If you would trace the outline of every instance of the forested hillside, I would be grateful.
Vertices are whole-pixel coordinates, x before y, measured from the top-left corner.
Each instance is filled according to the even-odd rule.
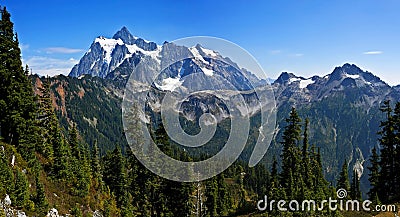
[[[318,140],[324,140],[324,135],[314,133],[317,127],[325,124],[316,118],[319,106],[326,108],[326,112],[336,115],[348,114],[339,119],[344,126],[346,118],[354,114],[362,114],[359,110],[346,113],[345,109],[335,111],[335,102],[330,99],[309,107],[310,113],[306,113],[306,108],[297,109],[289,104],[280,114],[280,132],[276,138],[270,164],[260,164],[250,169],[242,160],[235,163],[223,173],[202,182],[184,183],[171,181],[153,174],[138,161],[126,143],[122,125],[120,107],[122,92],[120,84],[94,77],[72,78],[61,76],[50,78],[32,75],[28,66],[22,66],[18,37],[14,30],[10,14],[5,7],[1,7],[0,38],[0,216],[44,216],[52,214],[78,216],[282,216],[371,216],[378,213],[344,212],[337,210],[280,211],[276,209],[262,211],[257,208],[259,200],[267,196],[269,200],[315,200],[318,204],[330,197],[337,198],[337,189],[345,189],[349,194],[348,199],[366,200],[360,189],[360,174],[356,167],[349,167],[346,156],[338,155],[330,158],[342,163],[342,169],[327,179],[325,165],[330,148],[309,142],[316,139],[309,135],[318,136]],[[387,100],[380,107],[381,112],[374,117],[380,124],[378,133],[368,170],[371,188],[368,194],[373,204],[397,203],[400,199],[400,102],[394,106]],[[155,142],[165,154],[182,161],[198,161],[210,156],[193,154],[180,149],[170,141],[162,124],[158,124],[151,133]],[[359,126],[345,126],[350,132]],[[252,133],[256,134],[255,126]],[[323,155],[320,150],[327,152]]]

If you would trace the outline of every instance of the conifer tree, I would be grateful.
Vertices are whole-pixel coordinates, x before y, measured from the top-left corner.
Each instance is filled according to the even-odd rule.
[[[275,186],[279,186],[279,182],[278,167],[278,163],[276,158],[274,155],[273,162],[271,170],[271,180],[270,182],[275,184]]]
[[[53,141],[52,141],[54,153],[53,173],[56,178],[66,181],[69,175],[71,168],[70,169],[71,161],[71,153],[69,145],[67,144],[62,136],[61,130],[60,129],[58,125],[53,129],[52,130],[53,136],[52,134]]]
[[[370,158],[370,166],[368,167],[369,171],[370,171],[368,180],[369,180],[371,187],[368,193],[369,199],[376,204],[379,203],[379,199],[378,194],[380,186],[379,185],[379,175],[380,171],[379,164],[379,156],[375,147],[372,150],[372,154]]]
[[[286,120],[287,124],[283,133],[283,148],[281,157],[282,159],[282,165],[281,182],[282,186],[286,189],[286,196],[293,196],[292,198],[296,197],[298,192],[294,191],[298,186],[302,184],[298,179],[301,174],[300,166],[301,162],[301,152],[299,144],[301,137],[301,120],[297,113],[296,109],[293,107],[289,116]]]
[[[383,103],[383,104],[380,110],[384,113],[386,117],[384,121],[382,121],[380,125],[381,129],[378,133],[380,137],[379,141],[382,148],[381,149],[380,171],[379,182],[380,190],[378,195],[382,202],[388,202],[392,201],[395,196],[395,186],[396,180],[395,157],[395,125],[393,116],[393,112],[389,99]]]
[[[38,98],[39,98],[39,102],[38,115],[39,126],[41,129],[41,140],[40,145],[36,146],[36,150],[47,158],[51,161],[53,160],[53,141],[58,138],[54,138],[54,134],[55,134],[54,130],[58,127],[58,121],[53,108],[51,99],[50,88],[50,80],[48,77],[43,79],[41,87],[39,84],[39,89],[41,93]]]
[[[31,83],[22,67],[21,56],[18,39],[14,33],[13,24],[10,19],[11,15],[6,8],[1,8],[0,33],[0,93],[0,134],[4,139],[5,142],[15,145],[25,159],[29,162],[35,157],[34,152],[37,141],[39,141],[38,136],[38,131],[36,121],[36,106]]]
[[[320,149],[318,146],[317,151],[314,155],[314,160],[313,158],[314,164],[314,171],[312,177],[314,177],[316,181],[315,182],[313,186],[314,186],[314,191],[317,197],[316,198],[320,200],[322,200],[326,198],[325,196],[329,195],[330,191],[329,193],[328,183],[329,184],[325,178],[324,177],[323,172],[322,161],[321,156]],[[314,149],[315,151],[315,147],[314,145]]]
[[[72,181],[72,192],[74,195],[83,197],[88,195],[90,187],[90,162],[88,146],[80,142],[78,138],[78,133],[75,125],[74,124],[69,133],[69,144],[71,148],[72,153],[70,171],[72,175],[72,179],[69,181]]]
[[[120,148],[117,146],[112,152],[107,154],[105,161],[104,181],[110,188],[111,192],[113,192],[116,198],[118,208],[126,207],[128,203],[127,186],[127,180],[125,166],[125,162]]]
[[[69,131],[69,138],[68,142],[70,147],[71,147],[72,156],[77,159],[82,159],[81,152],[81,150],[78,138],[78,134],[76,126],[76,124],[73,124],[71,129]]]
[[[337,185],[336,190],[343,189],[347,191],[348,193],[350,190],[350,185],[348,171],[348,164],[346,159],[344,163],[343,163],[341,171],[339,175],[339,179],[337,181]]]
[[[36,210],[37,210],[39,214],[44,215],[46,214],[48,210],[47,210],[49,205],[46,197],[44,187],[42,183],[39,179],[39,174],[37,174],[35,178],[36,187],[36,191],[35,204]]]
[[[207,209],[206,214],[207,217],[211,217],[218,216],[217,210],[218,196],[218,184],[215,177],[214,177],[206,181],[206,188],[205,195],[207,199],[206,200],[205,205]]]
[[[225,181],[225,177],[223,173],[216,177],[217,179],[218,196],[217,209],[217,213],[222,216],[226,216],[227,215],[228,207],[228,196],[227,187]]]
[[[24,207],[29,197],[29,185],[28,180],[25,174],[21,172],[21,171],[17,169],[16,171],[15,180],[15,189],[13,195],[14,200],[13,203],[14,204],[18,207]]]
[[[313,183],[312,179],[313,179],[312,169],[310,163],[309,144],[308,132],[309,124],[309,119],[307,118],[305,122],[303,137],[302,156],[301,164],[302,166],[302,177],[304,184],[302,187],[302,189],[304,185],[308,186],[309,188],[313,188]],[[304,198],[302,199],[306,199],[307,195],[306,189],[305,188],[303,193],[302,191],[302,194]]]
[[[359,200],[361,201],[360,181],[356,170],[353,170],[352,180],[350,193],[350,197],[354,200]]]
[[[392,174],[394,177],[394,185],[395,183],[394,190],[395,190],[394,195],[394,201],[399,201],[400,199],[400,102],[397,102],[394,109],[394,113],[393,117],[394,121],[394,129],[395,133],[394,137],[395,149],[395,153],[394,160],[395,158],[394,167],[394,174]]]
[[[14,177],[11,169],[8,165],[7,158],[4,156],[2,159],[0,156],[0,197],[2,198],[7,194],[11,194],[14,190]]]
[[[97,187],[101,184],[102,180],[101,168],[100,161],[100,157],[99,150],[97,142],[97,140],[96,139],[93,145],[91,163],[91,171],[92,177],[95,182],[95,186]]]

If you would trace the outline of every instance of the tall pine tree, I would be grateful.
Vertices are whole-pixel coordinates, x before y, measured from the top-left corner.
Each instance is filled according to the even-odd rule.
[[[377,204],[379,203],[379,199],[378,194],[380,186],[379,183],[380,177],[379,179],[380,172],[379,161],[379,156],[375,147],[372,150],[372,154],[370,158],[370,166],[368,167],[369,171],[370,171],[368,180],[369,180],[371,187],[368,193],[369,199],[376,204]]]
[[[343,163],[341,171],[339,175],[339,179],[337,181],[337,190],[342,189],[347,190],[345,191],[350,192],[350,184],[348,172],[348,164],[346,159],[344,163]]]
[[[287,125],[283,133],[283,148],[281,156],[282,160],[282,165],[281,182],[282,186],[287,190],[286,194],[295,196],[292,190],[296,184],[302,184],[297,181],[300,174],[300,165],[301,151],[299,147],[301,138],[301,120],[295,108],[293,107],[290,113],[289,118],[286,119]]]
[[[378,133],[379,133],[380,137],[381,152],[380,169],[379,184],[381,188],[378,195],[382,202],[390,202],[394,199],[396,190],[395,187],[396,180],[395,167],[395,156],[395,125],[393,115],[393,111],[391,106],[391,102],[388,100],[383,103],[383,104],[380,110],[384,113],[386,117],[384,121],[382,121],[380,125],[381,129]]]
[[[10,19],[11,15],[4,6],[4,8],[0,8],[1,15],[0,26],[0,99],[0,136],[3,137],[5,142],[15,145],[26,160],[30,162],[35,157],[34,152],[37,141],[39,141],[38,134],[38,130],[36,120],[37,111],[31,82],[28,78],[27,72],[22,68],[21,53],[17,36],[14,33],[13,24]]]

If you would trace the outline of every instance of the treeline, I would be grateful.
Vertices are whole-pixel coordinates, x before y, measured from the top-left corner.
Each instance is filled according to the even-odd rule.
[[[61,128],[52,104],[51,83],[50,79],[43,78],[35,90],[29,77],[29,67],[22,67],[18,38],[14,31],[8,10],[1,8],[0,34],[0,200],[9,195],[13,206],[26,212],[30,215],[43,216],[52,208],[57,208],[62,215],[68,213],[74,216],[90,216],[96,209],[106,216],[224,216],[257,213],[257,201],[267,195],[270,200],[298,200],[314,200],[317,204],[330,197],[336,197],[336,189],[328,183],[324,177],[320,149],[315,145],[309,145],[309,121],[300,118],[295,108],[291,110],[283,132],[281,154],[274,159],[271,169],[267,169],[263,164],[249,169],[244,163],[236,163],[223,173],[206,181],[195,183],[181,183],[164,179],[147,170],[135,157],[130,149],[115,143],[113,151],[102,154],[95,139],[91,145],[84,142],[85,133],[79,133],[73,120],[69,120],[70,125],[67,131]],[[381,125],[380,149],[374,148],[372,152],[370,180],[372,187],[368,195],[377,203],[399,201],[400,197],[400,102],[393,111],[388,100],[382,108],[387,118]],[[187,161],[199,160],[172,146],[163,127],[159,125],[153,134],[153,138],[163,152],[178,160]],[[350,185],[347,162],[345,162],[336,187],[347,189],[352,199],[361,199],[358,174],[353,172]],[[281,212],[274,209],[260,214],[274,216],[335,216],[341,214],[330,210],[299,212]],[[125,148],[124,155],[120,148]]]
[[[281,162],[280,170],[277,159],[274,159],[270,174],[269,183],[258,185],[252,185],[260,187],[267,186],[267,189],[257,189],[258,196],[262,199],[266,191],[269,201],[273,200],[277,201],[282,200],[289,201],[294,200],[298,201],[313,200],[318,204],[322,201],[330,197],[334,198],[336,195],[336,190],[324,179],[320,149],[315,146],[309,144],[309,120],[307,119],[303,122],[299,116],[295,108],[292,108],[289,116],[286,120],[286,125],[283,133],[282,140]],[[339,213],[326,209],[321,211],[315,210],[291,212],[279,212],[277,207],[268,207],[267,211],[272,208],[273,211],[267,212],[273,216],[335,216]]]
[[[370,158],[369,177],[371,188],[368,194],[371,200],[377,203],[382,203],[386,204],[400,201],[400,102],[395,103],[394,110],[390,101],[388,100],[383,103],[380,109],[385,115],[385,120],[381,122],[380,126],[381,130],[377,133],[380,135],[379,144],[379,148],[375,146],[372,150],[372,154]]]
[[[301,121],[294,108],[287,121],[283,140],[282,169],[279,173],[276,159],[271,172],[261,165],[251,169],[240,163],[235,164],[222,174],[205,181],[196,183],[183,183],[170,181],[155,175],[142,166],[127,147],[125,156],[117,144],[115,149],[102,156],[96,142],[90,144],[92,149],[84,142],[73,121],[66,133],[60,128],[52,103],[50,87],[50,79],[43,78],[35,90],[29,78],[29,68],[22,69],[21,55],[17,36],[14,32],[10,16],[6,8],[1,8],[0,37],[0,77],[2,84],[0,88],[0,113],[1,145],[6,151],[0,151],[0,197],[4,198],[6,194],[10,196],[13,206],[23,210],[29,215],[43,216],[53,207],[58,209],[61,214],[69,213],[75,216],[87,216],[97,209],[105,216],[223,216],[252,213],[256,211],[256,201],[267,193],[273,199],[291,199],[324,198],[332,192],[322,174],[320,154],[317,148],[308,145],[308,121],[301,135]],[[194,160],[184,152],[178,150],[170,144],[166,133],[161,124],[154,133],[154,139],[162,151],[179,160],[188,161]]]
[[[21,54],[17,35],[13,32],[13,24],[10,20],[10,15],[5,8],[0,7],[1,16],[0,25],[0,122],[0,137],[1,141],[0,146],[0,195],[3,199],[6,193],[10,194],[11,201],[18,207],[26,207],[31,210],[36,210],[41,213],[47,206],[44,189],[40,177],[41,166],[35,152],[39,151],[45,154],[43,147],[49,144],[45,135],[46,131],[43,127],[45,124],[43,120],[38,117],[40,112],[37,106],[37,98],[33,95],[32,86],[28,78],[29,68],[22,69]],[[29,181],[28,176],[32,180],[31,184],[35,187],[29,188]],[[7,153],[13,153],[12,157],[7,155]],[[20,162],[23,157],[24,162]]]

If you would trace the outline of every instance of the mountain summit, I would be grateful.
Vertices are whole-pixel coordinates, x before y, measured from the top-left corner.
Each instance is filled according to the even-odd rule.
[[[90,48],[81,59],[78,64],[74,66],[69,74],[72,77],[78,77],[87,74],[104,78],[122,64],[125,60],[133,58],[137,64],[137,57],[142,55],[153,56],[153,57],[157,56],[160,50],[156,43],[147,41],[143,39],[133,36],[126,27],[122,27],[112,38],[107,38],[103,36],[100,36],[95,39]]]
[[[126,27],[124,25],[117,33],[116,32],[112,38],[116,40],[120,39],[126,44],[132,45],[138,38],[132,35]]]
[[[238,65],[227,58],[222,57],[218,52],[205,48],[198,44],[192,47],[179,46],[173,43],[165,43],[161,45],[133,36],[126,27],[122,27],[112,38],[99,37],[95,39],[90,48],[81,59],[79,63],[73,67],[69,75],[72,77],[79,77],[86,74],[119,81],[125,83],[133,71],[137,68],[138,64],[144,61],[141,70],[137,70],[134,79],[137,81],[149,81],[153,79],[155,75],[159,74],[158,70],[162,69],[171,64],[172,68],[163,70],[163,79],[156,79],[155,87],[161,90],[172,90],[181,85],[196,89],[206,85],[212,89],[215,87],[234,87],[238,90],[248,90],[255,86],[265,84],[264,80],[258,78],[253,74],[245,69],[241,69]],[[196,82],[184,82],[183,77],[196,73]],[[217,75],[226,79],[220,79],[212,76]],[[171,60],[179,60],[170,64]]]

